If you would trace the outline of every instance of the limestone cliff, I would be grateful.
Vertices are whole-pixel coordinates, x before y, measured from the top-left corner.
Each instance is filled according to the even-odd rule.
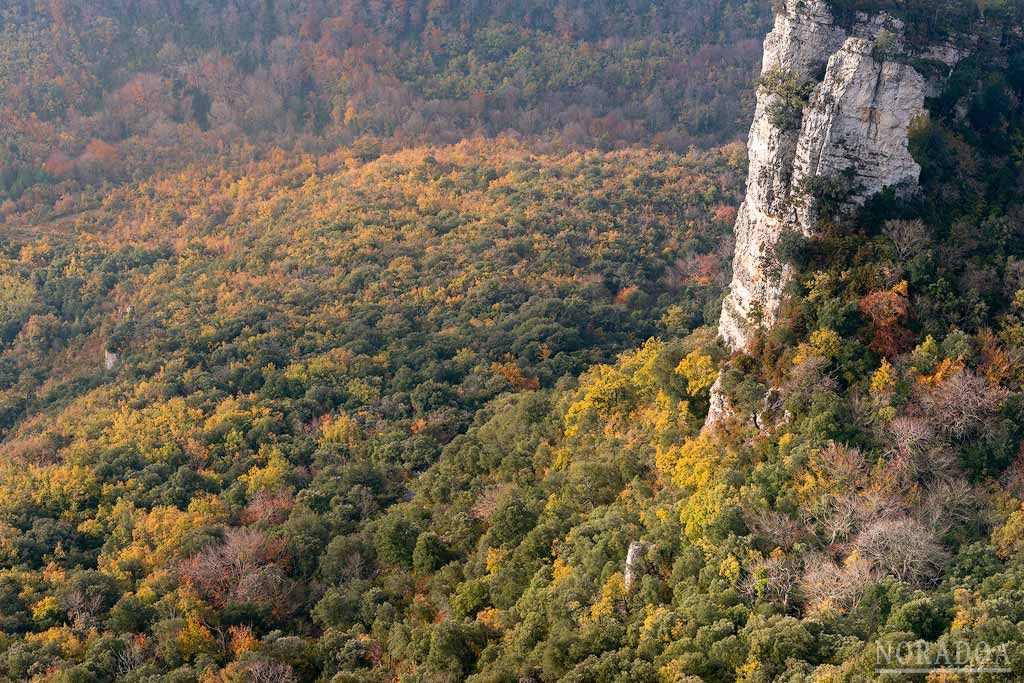
[[[758,325],[770,328],[776,319],[786,278],[786,270],[770,266],[776,244],[786,229],[811,235],[816,223],[815,182],[834,181],[845,190],[845,203],[860,204],[886,187],[914,187],[921,172],[908,150],[908,131],[913,120],[923,113],[929,84],[910,62],[940,57],[951,66],[959,54],[954,50],[934,48],[926,55],[910,54],[902,40],[902,24],[886,15],[862,16],[850,31],[837,26],[825,0],[787,0],[766,40],[757,106],[748,144],[750,168],[746,197],[737,218],[733,281],[721,315],[720,336],[733,351],[747,347]],[[780,110],[792,106],[793,94],[765,84],[772,81],[785,83],[791,91],[810,93],[806,105],[786,117]]]
[[[739,349],[748,345],[751,334],[749,320],[756,311],[760,311],[762,321],[770,325],[778,307],[782,283],[766,275],[761,267],[762,254],[778,240],[786,222],[792,185],[793,167],[800,136],[799,129],[784,125],[771,115],[773,108],[782,105],[780,94],[761,87],[748,144],[749,170],[746,197],[740,209],[735,229],[736,243],[732,286],[723,307],[719,333],[730,348]],[[827,6],[819,0],[789,0],[785,11],[777,14],[774,28],[765,41],[762,74],[789,72],[801,80],[817,73],[824,67],[830,55],[841,46],[844,36],[835,26]]]
[[[723,304],[719,330],[723,341],[732,351],[747,349],[759,326],[768,329],[776,322],[788,273],[775,259],[775,247],[786,230],[811,235],[818,222],[818,197],[823,186],[841,190],[840,209],[859,205],[888,186],[912,191],[919,179],[920,168],[909,153],[909,130],[914,119],[925,112],[925,95],[938,89],[934,80],[955,64],[961,53],[947,45],[933,46],[925,53],[912,53],[904,43],[902,23],[886,15],[859,15],[853,27],[839,27],[825,0],[786,0],[766,41],[756,111],[748,142],[749,172],[746,195],[735,225],[736,244],[731,289]],[[729,411],[717,388],[712,401],[711,424]],[[911,64],[932,64],[928,79]]]

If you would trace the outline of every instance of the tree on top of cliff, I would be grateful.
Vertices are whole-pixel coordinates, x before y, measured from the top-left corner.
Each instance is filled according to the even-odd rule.
[[[870,14],[887,13],[905,22],[907,37],[912,44],[925,44],[939,38],[969,34],[983,18],[996,23],[1011,21],[1020,21],[1024,13],[1024,8],[1019,0],[826,0],[839,22],[848,26],[854,22],[859,12]]]

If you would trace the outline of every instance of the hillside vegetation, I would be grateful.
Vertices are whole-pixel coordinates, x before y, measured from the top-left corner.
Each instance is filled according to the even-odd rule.
[[[612,148],[643,142],[678,151],[733,141],[748,128],[761,38],[768,26],[768,3],[755,0],[711,0],[612,2],[536,0],[513,2],[390,0],[375,2],[304,0],[160,0],[148,2],[104,0],[17,0],[0,6],[0,199],[27,206],[54,201],[70,189],[139,177],[155,168],[201,160],[229,145],[251,144],[319,152],[358,140],[362,151],[454,143],[466,137],[513,132],[558,148]]]
[[[41,225],[32,214],[12,217],[4,246],[0,407],[3,433],[0,496],[3,562],[0,622],[7,635],[1,669],[11,681],[54,674],[61,680],[109,680],[133,656],[130,680],[188,680],[237,660],[227,679],[257,665],[288,664],[304,679],[346,668],[333,649],[351,630],[364,597],[388,606],[397,624],[418,600],[417,581],[467,552],[487,525],[486,517],[467,517],[449,535],[444,511],[429,525],[428,508],[408,506],[430,471],[465,431],[499,409],[495,397],[545,391],[655,334],[686,334],[718,306],[744,165],[741,147],[688,156],[640,151],[539,156],[505,139],[405,151],[365,163],[346,150],[320,158],[282,155],[229,169],[213,164],[66,201],[60,217]],[[458,480],[423,489],[473,502],[477,492]],[[412,572],[414,552],[441,554]],[[268,659],[263,640],[292,654]]]
[[[911,130],[911,151],[922,167],[921,191],[910,198],[887,192],[851,213],[840,182],[815,188],[821,222],[813,239],[788,234],[762,264],[792,273],[780,322],[745,352],[727,356],[714,339],[746,168],[740,136],[766,10],[744,2],[168,2],[8,2],[0,12],[3,220],[0,236],[0,681],[170,683],[857,683],[898,679],[877,672],[886,648],[913,648],[927,664],[950,647],[972,667],[1007,666],[1011,674],[933,674],[908,680],[985,683],[1024,678],[1024,49],[1008,3],[988,2],[972,50]],[[712,432],[701,431],[719,373],[733,415]],[[912,21],[922,3],[886,3]],[[936,5],[941,22],[968,5]],[[942,28],[912,27],[915,40]]]

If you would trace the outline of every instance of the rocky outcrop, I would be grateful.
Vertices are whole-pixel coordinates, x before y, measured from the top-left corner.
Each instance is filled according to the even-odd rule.
[[[723,306],[719,334],[730,348],[739,349],[746,347],[751,337],[750,320],[757,316],[763,324],[771,324],[780,301],[782,288],[780,279],[768,276],[761,264],[766,250],[777,242],[785,226],[792,187],[793,166],[800,137],[799,128],[782,124],[772,116],[773,109],[783,105],[780,94],[761,87],[748,142],[749,167],[746,197],[740,209],[735,229],[736,240],[732,286]],[[776,15],[775,26],[765,41],[762,74],[788,73],[799,79],[810,79],[824,69],[829,56],[839,49],[846,35],[835,26],[827,5],[821,0],[788,0],[785,11]]]
[[[844,192],[843,203],[858,205],[887,187],[915,187],[921,170],[909,153],[908,132],[913,120],[924,112],[925,97],[932,85],[909,63],[915,58],[954,64],[963,54],[948,46],[934,46],[926,54],[910,55],[902,39],[902,24],[886,15],[862,16],[849,33],[836,25],[825,0],[788,0],[766,41],[762,72],[765,81],[773,74],[796,91],[810,91],[808,104],[788,118],[776,113],[797,95],[762,85],[748,142],[749,174],[746,197],[737,218],[733,282],[723,307],[719,335],[733,351],[747,348],[758,326],[769,328],[776,322],[787,272],[773,263],[774,249],[786,229],[810,235],[817,223],[818,191],[829,181]]]
[[[805,112],[794,163],[793,185],[795,217],[794,223],[803,233],[811,233],[816,222],[813,197],[807,196],[808,180],[815,178],[838,180],[849,194],[847,201],[858,205],[887,187],[916,186],[921,170],[909,153],[908,134],[911,123],[924,112],[925,80],[912,66],[894,61],[879,61],[873,54],[874,42],[861,38],[851,38],[830,58],[824,80],[815,92]]]
[[[115,368],[119,360],[118,354],[109,350],[104,350],[104,366],[105,370],[111,370]]]
[[[648,551],[651,547],[650,543],[636,541],[630,543],[627,553],[624,575],[624,584],[627,590],[632,589],[636,582],[643,572],[642,564]]]
[[[722,377],[720,375],[710,390],[710,396],[709,411],[706,418],[706,424],[708,426],[717,424],[729,416],[732,411],[728,403],[722,390]]]
[[[786,0],[766,41],[755,115],[748,142],[749,172],[746,195],[737,218],[732,282],[721,313],[719,335],[729,349],[736,351],[748,348],[758,328],[770,329],[777,320],[788,270],[777,258],[775,248],[786,230],[811,235],[818,223],[824,190],[838,212],[859,205],[886,188],[914,189],[921,170],[909,153],[909,130],[914,120],[925,112],[925,97],[938,91],[937,83],[965,53],[952,45],[935,45],[911,55],[903,40],[903,24],[887,15],[860,15],[852,29],[838,27],[825,0]],[[716,384],[708,424],[713,424],[729,414],[729,409]],[[926,79],[912,64],[934,64]]]

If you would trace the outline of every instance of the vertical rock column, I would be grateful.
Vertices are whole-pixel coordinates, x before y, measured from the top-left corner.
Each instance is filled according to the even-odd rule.
[[[781,279],[761,272],[762,255],[776,243],[784,227],[789,209],[794,165],[800,134],[799,127],[780,127],[770,113],[779,103],[779,96],[760,87],[757,99],[757,105],[748,143],[749,170],[746,197],[740,209],[735,229],[736,239],[732,286],[723,306],[720,325],[720,336],[730,348],[738,350],[746,347],[753,336],[748,322],[755,310],[759,311],[763,324],[771,326],[781,297]],[[785,11],[776,15],[774,30],[765,39],[762,75],[774,72],[784,73],[803,81],[812,81],[823,71],[829,56],[839,49],[845,39],[845,33],[834,25],[833,18],[824,0],[787,0]]]
[[[734,352],[748,348],[759,326],[769,330],[776,322],[788,273],[776,263],[765,267],[785,229],[811,235],[817,223],[817,198],[811,195],[815,179],[835,180],[841,192],[840,209],[858,206],[888,187],[916,188],[921,170],[909,153],[909,129],[914,119],[924,113],[925,94],[930,85],[908,62],[900,22],[886,15],[861,16],[850,37],[836,26],[824,0],[788,0],[766,41],[762,74],[784,75],[785,82],[813,86],[808,104],[794,117],[772,115],[783,105],[779,94],[764,87],[759,88],[755,117],[748,142],[749,170],[746,196],[735,225],[736,244],[731,289],[723,304],[719,332],[724,344]],[[718,381],[713,389],[707,425],[712,425],[730,413]]]
[[[894,61],[879,61],[874,55],[874,41],[862,38],[849,38],[830,59],[824,80],[817,88],[804,115],[794,165],[793,190],[796,227],[806,234],[812,233],[816,220],[812,198],[802,196],[802,189],[810,178],[840,178],[847,192],[846,203],[860,205],[887,187],[917,188],[921,170],[910,154],[908,133],[911,123],[924,112],[926,80],[910,65]]]

